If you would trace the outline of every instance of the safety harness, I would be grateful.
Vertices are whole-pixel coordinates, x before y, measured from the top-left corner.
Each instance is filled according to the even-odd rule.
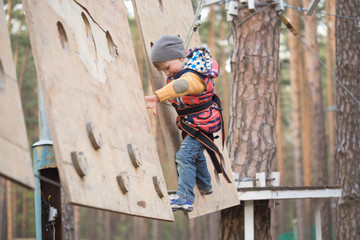
[[[195,138],[203,144],[210,157],[216,172],[218,174],[222,173],[227,182],[232,183],[224,169],[222,164],[224,160],[223,156],[219,149],[216,145],[214,141],[214,135],[212,134],[206,133],[186,122],[185,117],[188,115],[195,114],[205,110],[209,108],[214,108],[213,105],[215,103],[217,109],[220,113],[221,122],[222,140],[222,146],[224,146],[225,133],[223,125],[223,117],[221,111],[222,110],[221,105],[221,101],[218,95],[214,94],[212,98],[206,102],[201,104],[179,109],[173,104],[180,118],[179,126],[185,135],[189,135],[194,138]]]

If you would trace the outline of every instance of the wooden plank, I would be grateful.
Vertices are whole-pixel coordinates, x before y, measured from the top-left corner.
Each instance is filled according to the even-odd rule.
[[[180,0],[175,2],[168,0],[132,0],[138,27],[139,27],[144,45],[147,64],[150,75],[150,79],[154,90],[158,89],[165,85],[166,81],[165,76],[156,70],[150,62],[151,44],[164,35],[180,35],[185,40],[194,17],[191,1],[187,0]],[[228,184],[225,180],[222,175],[215,176],[213,165],[207,155],[207,164],[212,177],[213,194],[206,196],[201,196],[196,186],[195,192],[196,196],[194,207],[194,211],[188,214],[188,218],[193,218],[239,204],[236,188],[234,183]],[[181,142],[180,132],[175,125],[176,113],[168,102],[159,105],[158,108],[163,131],[170,159],[175,159],[175,154],[179,147]],[[225,168],[230,178],[233,180],[231,166],[226,149],[225,147],[222,153],[225,159]],[[195,33],[189,46],[192,47],[201,45],[199,35]],[[171,161],[173,165],[174,176],[177,176],[175,168],[175,161]],[[220,138],[217,141],[217,145],[221,147]]]
[[[139,75],[125,7],[123,1],[67,1],[25,0],[24,6],[39,79],[43,95],[52,139],[54,144],[55,156],[66,198],[71,203],[106,210],[150,218],[173,221],[174,219],[170,206],[160,163],[146,110],[143,91]]]
[[[10,40],[4,10],[3,1],[0,1],[0,44],[1,48],[0,55],[0,175],[29,188],[34,188],[34,177],[32,169],[32,165],[24,118],[14,64],[13,59]]]
[[[239,189],[238,196],[240,201],[259,200],[268,200],[275,199],[273,200],[294,199],[317,198],[322,198],[341,197],[341,192],[342,192],[341,188],[330,187],[326,188],[322,187],[317,188],[315,187],[305,188],[307,187],[301,187],[297,188],[295,187],[291,188],[277,187],[270,188],[245,188]]]

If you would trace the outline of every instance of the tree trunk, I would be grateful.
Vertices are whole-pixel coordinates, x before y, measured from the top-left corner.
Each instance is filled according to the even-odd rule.
[[[225,51],[225,46],[221,44],[221,52],[220,69],[221,79],[223,87],[223,99],[222,97],[223,105],[223,111],[224,123],[225,133],[229,132],[228,131],[229,111],[229,100],[230,96],[229,91],[229,86],[228,74],[225,69],[226,63],[227,55]],[[223,13],[223,16],[220,23],[220,40],[222,41],[226,40],[225,23],[226,15],[225,17]],[[225,12],[225,9],[222,9],[223,12]]]
[[[162,232],[163,234],[163,222],[157,220],[153,220],[153,234],[152,239],[154,239],[163,240],[164,238]]]
[[[312,149],[311,126],[311,111],[310,100],[308,74],[304,70],[304,48],[301,43],[298,47],[301,53],[301,56],[298,56],[303,60],[298,62],[299,74],[299,79],[301,79],[301,123],[302,145],[302,150],[303,172],[303,184],[306,186],[312,186]],[[305,222],[307,231],[306,235],[307,239],[312,239],[312,232],[311,230],[312,226],[311,201],[310,199],[304,199],[304,205]]]
[[[187,217],[183,217],[183,224],[184,228],[183,226],[182,240],[188,240],[190,238],[189,235],[189,219]]]
[[[19,87],[19,92],[21,93],[22,86],[24,78],[26,71],[27,63],[27,59],[30,51],[30,47],[28,46],[27,46],[24,51],[21,67],[21,69],[19,77],[19,85],[18,83]]]
[[[6,180],[6,202],[7,210],[6,208],[7,216],[7,240],[12,240],[14,236],[13,233],[13,225],[12,206],[11,182],[10,180]]]
[[[79,240],[80,238],[80,207],[75,205],[74,206],[74,210],[73,208],[74,212],[74,240]]]
[[[190,240],[194,240],[201,239],[201,218],[190,219]]]
[[[22,201],[21,218],[21,237],[24,238],[26,233],[26,229],[27,225],[26,226],[27,220],[27,189],[26,191],[23,187],[22,190]]]
[[[12,8],[12,0],[8,0],[7,3],[8,6],[7,13],[8,16],[7,25],[9,33],[11,32],[11,24],[12,14],[11,16]]]
[[[17,197],[18,186],[14,183],[12,183],[11,186],[12,200],[11,198],[12,204],[12,218],[13,224],[12,222],[13,232],[13,237],[16,238],[17,236],[17,227],[18,205],[18,195]]]
[[[6,181],[5,179],[0,177],[0,239],[6,239],[6,231],[7,227],[6,214]]]
[[[104,211],[105,216],[104,223],[105,224],[104,229],[104,240],[111,240],[112,238],[111,231],[110,226],[111,228],[111,213],[106,211],[105,213]]]
[[[302,156],[304,176],[303,181],[304,186],[312,186],[312,149],[311,126],[311,113],[309,88],[309,84],[307,76],[308,74],[304,73],[304,65],[303,61],[299,62],[301,71],[299,71],[301,82],[301,113],[302,145],[302,150],[303,156]],[[305,209],[305,219],[307,231],[307,239],[311,239],[312,232],[311,230],[312,226],[311,201],[310,199],[304,199]],[[302,45],[298,46],[302,53],[304,49]],[[304,60],[304,56],[301,53],[301,59]]]
[[[335,123],[336,121],[335,116],[335,112],[333,108],[335,106],[334,91],[334,80],[329,72],[327,72],[327,92],[328,118],[329,140],[329,146],[330,166],[335,166],[334,162],[335,144]],[[326,54],[327,66],[330,71],[334,74],[335,57],[333,49],[334,45],[333,43],[335,40],[335,17],[327,15],[326,18],[327,33],[326,50]],[[332,14],[335,14],[335,0],[325,1],[325,11]],[[332,167],[330,173],[331,173],[330,182],[334,184],[335,182],[335,167]]]
[[[215,38],[216,40],[215,33],[215,14],[214,5],[210,5],[210,10],[208,18],[209,20],[209,28],[208,37],[207,41],[208,47],[210,50],[212,56],[216,59],[216,49]]]
[[[336,89],[337,128],[336,131],[336,153],[335,157],[338,182],[342,187],[342,198],[339,203],[337,219],[337,224],[338,228],[337,235],[337,239],[360,239],[360,190],[359,186],[360,180],[360,166],[359,162],[360,150],[360,103],[355,101],[338,83]],[[336,56],[337,78],[347,89],[351,91],[358,100],[360,99],[360,87],[359,82],[360,70],[359,66],[360,46],[360,37],[358,28],[353,20],[336,20]],[[336,14],[345,16],[356,17],[360,16],[360,4],[356,1],[337,0],[336,5]]]
[[[334,80],[329,72],[327,72],[327,102],[328,109],[327,114],[329,145],[330,168],[329,174],[330,172],[329,182],[332,186],[336,184],[335,173],[335,130],[336,124],[335,105]],[[327,66],[332,73],[334,73],[335,59],[335,17],[333,16],[327,15],[326,18],[327,33],[326,50],[326,60]],[[329,0],[325,2],[325,11],[335,16],[335,9],[336,5],[335,0]],[[333,227],[333,236],[336,236],[336,229],[337,231],[336,222],[336,209],[332,207],[331,210],[331,224]],[[336,199],[331,199],[330,202],[333,207],[336,203]]]
[[[280,186],[283,186],[285,182],[284,178],[285,178],[284,154],[283,139],[282,132],[283,134],[282,128],[283,130],[282,123],[282,118],[281,95],[281,91],[279,91],[278,95],[277,110],[276,129],[277,151],[277,161],[275,165],[274,169],[280,172]],[[285,209],[284,202],[280,200],[280,204],[273,210],[271,218],[271,234],[273,239],[278,239],[279,235],[285,231]]]
[[[232,32],[234,39],[234,46],[231,64],[233,76],[232,93],[230,105],[230,116],[229,133],[227,144],[233,171],[239,173],[241,177],[255,177],[256,172],[265,172],[267,176],[272,169],[272,165],[276,152],[276,146],[275,133],[279,68],[279,44],[280,20],[274,8],[268,7],[258,7],[256,14],[243,23],[243,19],[255,13],[246,8],[240,8],[238,14],[234,19]],[[243,217],[243,204],[223,211],[221,218],[221,239],[240,239],[244,236]],[[266,206],[254,207],[255,239],[271,239],[270,226],[270,209]],[[258,218],[262,213],[265,217]],[[258,214],[260,208],[262,212]]]
[[[205,239],[212,240],[218,240],[219,238],[219,226],[220,214],[219,212],[215,212],[208,215],[207,216],[207,223],[205,231],[202,231],[208,233],[209,236],[206,238],[205,236]]]
[[[308,73],[310,98],[311,100],[311,109],[312,143],[312,153],[314,165],[314,173],[313,177],[315,185],[328,185],[328,175],[327,150],[325,128],[325,117],[323,101],[322,86],[320,72],[320,64],[316,58],[312,54],[308,49],[305,53],[306,61],[306,69]],[[318,54],[317,33],[314,28],[317,24],[316,16],[314,13],[312,16],[308,16],[305,20],[305,41],[315,54]],[[330,203],[328,199],[325,199],[317,201],[321,209],[322,235],[322,239],[331,239],[331,220]],[[308,5],[312,1],[306,0],[304,4]]]
[[[303,168],[302,157],[301,116],[301,83],[302,79],[300,78],[302,69],[298,66],[301,66],[301,52],[299,46],[301,46],[301,42],[297,37],[292,34],[289,34],[290,68],[291,101],[292,105],[292,121],[294,153],[293,163],[294,169],[294,182],[295,186],[303,186]],[[297,231],[299,240],[305,240],[305,222],[304,205],[304,201],[300,199],[301,200],[295,200],[295,204],[297,223]],[[289,7],[288,11],[289,19],[295,29],[300,30],[300,18],[298,13]],[[288,2],[291,5],[299,6],[299,2],[294,0]]]

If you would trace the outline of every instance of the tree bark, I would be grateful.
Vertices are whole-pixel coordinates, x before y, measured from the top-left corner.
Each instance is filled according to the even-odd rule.
[[[277,102],[279,66],[279,44],[280,20],[274,8],[268,7],[258,7],[256,14],[245,8],[240,8],[238,14],[234,19],[232,32],[234,39],[234,45],[231,63],[233,78],[230,108],[230,116],[229,133],[227,144],[233,171],[239,173],[241,177],[255,177],[256,172],[265,172],[267,176],[272,169],[272,165],[276,152],[276,146],[275,133]],[[243,217],[243,206],[241,205],[223,211],[221,218],[221,239],[240,239],[244,236]],[[271,239],[270,226],[270,208],[264,207],[255,208],[255,239]],[[253,14],[247,21],[242,21]],[[258,218],[262,214],[266,217]],[[258,213],[260,208],[262,213]]]
[[[336,142],[336,153],[335,158],[338,183],[342,186],[342,197],[339,202],[337,218],[337,224],[338,228],[337,235],[337,239],[360,239],[360,189],[359,185],[360,181],[360,166],[359,162],[360,150],[360,106],[359,101],[357,103],[337,82],[336,89],[336,93],[337,97],[336,101],[337,117]],[[360,98],[360,87],[359,82],[360,70],[359,66],[360,46],[360,40],[359,29],[353,20],[336,20],[336,57],[337,79],[359,100]],[[339,15],[357,18],[360,14],[360,2],[354,1],[336,0],[336,14]]]

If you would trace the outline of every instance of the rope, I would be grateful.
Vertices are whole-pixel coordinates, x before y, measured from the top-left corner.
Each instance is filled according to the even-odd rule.
[[[325,69],[329,72],[333,79],[335,79],[338,83],[360,106],[360,102],[346,86],[332,73],[320,58],[308,45],[304,40],[296,31],[287,19],[281,14],[280,16],[283,22],[293,34],[293,35],[298,37],[305,46],[319,62]]]
[[[317,14],[321,14],[330,16],[334,16],[340,18],[344,18],[348,19],[355,20],[357,21],[358,19],[357,17],[341,16],[343,15],[332,14],[324,12],[316,11],[312,11]],[[308,11],[307,9],[295,6],[289,5],[285,3],[284,4],[285,7],[291,8],[299,12],[304,14],[304,13]]]
[[[34,176],[43,181],[53,185],[57,187],[62,188],[62,185],[59,183],[51,179],[40,175],[34,174]]]
[[[204,0],[200,0],[200,2],[197,9],[195,14],[194,19],[187,35],[185,42],[185,49],[188,49],[189,44],[193,35],[196,31],[200,25],[200,20],[201,16],[200,14],[204,4]]]

